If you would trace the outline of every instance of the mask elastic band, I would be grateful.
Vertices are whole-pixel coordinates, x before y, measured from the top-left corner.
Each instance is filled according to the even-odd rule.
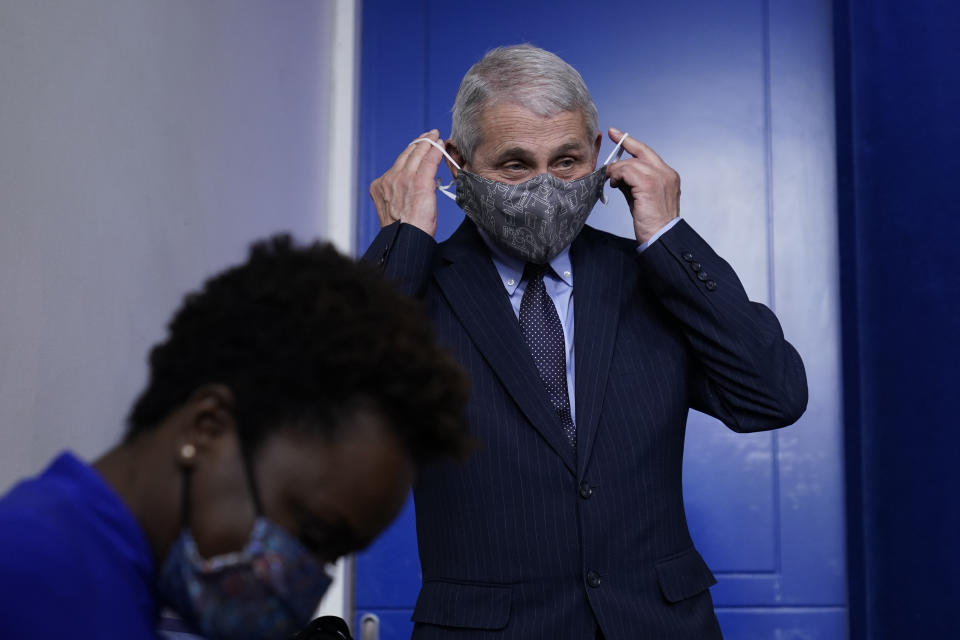
[[[615,147],[608,156],[602,166],[606,166],[614,156],[616,153],[616,160],[619,161],[624,151],[622,144],[629,134],[625,133],[623,135]],[[601,191],[600,200],[604,205],[607,205],[608,199],[605,192]]]
[[[191,506],[190,499],[190,484],[192,477],[192,473],[193,469],[189,467],[181,467],[181,489],[180,512],[180,525],[181,529],[189,529],[189,523]]]
[[[419,138],[410,143],[413,144],[419,142],[426,142],[439,149],[444,156],[458,169],[458,171],[462,170],[460,166],[449,154],[444,147],[435,141],[428,138]],[[456,202],[456,195],[449,191],[456,181],[452,181],[444,186],[438,177],[436,180],[436,185],[439,191]]]
[[[435,141],[428,138],[419,138],[410,143],[413,144],[419,142],[426,142],[439,149],[444,156],[459,170],[461,170],[460,166],[449,154],[442,145]]]
[[[629,135],[628,133],[624,133],[614,149],[610,153],[603,164],[605,166],[610,163],[611,160],[616,153],[616,160],[619,161],[624,151],[622,145]]]
[[[252,456],[247,451],[246,447],[241,447],[241,456],[250,494],[257,517],[263,516],[264,512],[259,490],[254,476]]]
[[[451,187],[455,184],[455,181],[451,181],[448,185],[443,185],[439,178],[436,179],[436,185],[439,191],[448,197],[456,202],[457,198],[455,194],[450,191]]]

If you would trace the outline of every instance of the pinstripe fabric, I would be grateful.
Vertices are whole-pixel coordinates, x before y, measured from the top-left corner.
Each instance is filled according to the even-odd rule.
[[[424,583],[414,615],[416,639],[592,639],[600,627],[607,640],[720,638],[708,588],[715,580],[690,540],[682,502],[681,467],[686,416],[691,406],[716,416],[737,431],[752,431],[792,424],[805,408],[806,388],[802,364],[770,311],[748,301],[735,274],[685,222],[680,222],[638,257],[632,242],[586,227],[571,249],[575,283],[576,404],[579,452],[575,455],[563,435],[499,278],[473,224],[468,221],[442,246],[412,227],[394,225],[383,230],[366,253],[407,291],[422,297],[441,337],[473,377],[469,424],[482,446],[466,464],[439,464],[425,470],[415,490],[418,538]]]

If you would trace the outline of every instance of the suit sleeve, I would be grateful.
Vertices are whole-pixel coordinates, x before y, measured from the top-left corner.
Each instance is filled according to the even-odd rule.
[[[420,298],[424,295],[437,255],[437,243],[433,237],[413,225],[396,222],[381,229],[368,248],[362,259],[380,267],[385,277],[395,282],[400,290],[408,295]]]
[[[638,256],[646,282],[671,317],[676,321],[691,347],[695,361],[694,373],[690,381],[692,393],[691,406],[720,420],[735,432],[750,432],[786,426],[798,420],[805,410],[807,402],[806,374],[799,354],[784,338],[779,322],[771,310],[764,305],[750,301],[733,269],[683,220]]]

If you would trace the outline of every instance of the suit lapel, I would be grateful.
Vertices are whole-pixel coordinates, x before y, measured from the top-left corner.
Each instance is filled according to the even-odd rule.
[[[585,228],[571,248],[571,259],[574,277],[574,330],[576,414],[578,445],[578,478],[584,474],[594,443],[616,337],[620,306],[623,257],[620,252],[607,247],[592,229]]]
[[[472,223],[466,220],[447,243],[443,243],[441,256],[445,262],[435,271],[435,278],[444,296],[462,324],[507,391],[530,422],[563,460],[571,472],[575,474],[575,455],[552,408],[528,348],[523,340],[516,317],[487,249]]]

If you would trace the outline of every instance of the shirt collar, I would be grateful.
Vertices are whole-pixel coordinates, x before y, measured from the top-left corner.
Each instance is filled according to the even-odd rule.
[[[512,296],[521,281],[526,263],[522,260],[503,251],[489,236],[486,231],[477,227],[478,232],[491,253],[492,259],[508,295]],[[569,253],[569,247],[566,247],[555,257],[549,263],[555,275],[569,287],[573,287],[572,265]]]

